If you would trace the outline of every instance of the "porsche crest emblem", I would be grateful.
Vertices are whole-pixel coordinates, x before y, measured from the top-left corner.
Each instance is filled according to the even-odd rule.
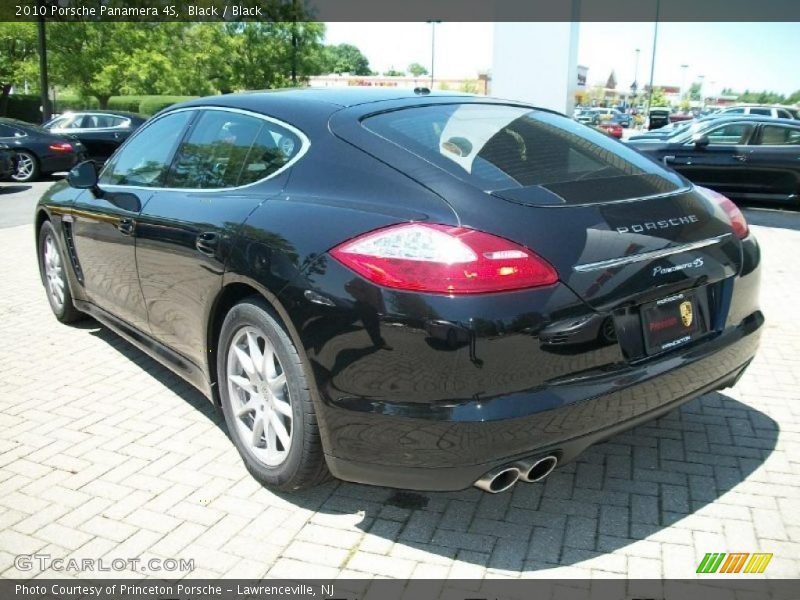
[[[682,322],[685,327],[690,327],[693,321],[693,310],[691,301],[685,301],[680,304],[679,309]]]

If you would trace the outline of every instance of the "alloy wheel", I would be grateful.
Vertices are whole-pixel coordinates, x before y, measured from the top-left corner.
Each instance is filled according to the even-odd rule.
[[[282,464],[286,459],[292,444],[293,422],[292,404],[287,384],[286,374],[272,344],[264,332],[253,326],[246,326],[238,330],[233,337],[227,353],[227,378],[232,414],[236,424],[236,434],[253,455],[265,465],[273,467]]]
[[[43,261],[47,282],[48,292],[55,306],[60,310],[63,308],[65,299],[65,284],[61,258],[52,236],[48,234],[45,240],[44,246]]]
[[[36,170],[35,158],[27,152],[22,152],[17,155],[17,164],[15,172],[10,176],[17,181],[27,181],[31,179]]]

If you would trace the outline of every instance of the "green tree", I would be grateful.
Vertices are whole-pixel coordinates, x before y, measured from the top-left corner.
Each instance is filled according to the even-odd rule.
[[[688,99],[694,101],[698,101],[702,100],[701,93],[701,82],[693,82],[690,86],[688,93]]]
[[[369,65],[369,61],[357,47],[349,44],[340,44],[324,46],[321,66],[323,72],[340,74],[345,73],[362,76],[370,75],[372,72]]]
[[[396,70],[393,66],[383,73],[384,76],[393,77],[400,77],[405,76],[405,72]]]
[[[247,22],[226,24],[227,32],[230,36],[230,54],[228,60],[231,66],[231,80],[230,84],[233,89],[263,89],[284,87],[307,80],[309,76],[320,72],[322,59],[321,44],[325,29],[323,23],[311,22]],[[294,72],[296,81],[291,80]]]
[[[667,107],[671,105],[667,98],[662,88],[654,88],[650,102],[650,107]]]
[[[408,66],[407,70],[412,76],[417,77],[428,75],[428,71],[425,67],[420,64],[415,62]]]
[[[31,77],[35,74],[36,38],[36,25],[32,23],[0,22],[0,115],[6,115],[8,97],[13,86],[22,84],[26,79]]]

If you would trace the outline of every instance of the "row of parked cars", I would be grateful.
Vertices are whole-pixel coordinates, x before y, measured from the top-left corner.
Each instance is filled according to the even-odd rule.
[[[145,121],[146,117],[134,113],[96,110],[98,111],[67,113],[55,117],[40,126],[15,119],[0,118],[0,179],[8,179],[18,182],[30,182],[55,172],[67,171],[79,162],[89,159],[101,166],[123,141]]]
[[[747,111],[718,113],[690,121],[670,123],[661,128],[628,137],[624,143],[677,171],[696,184],[713,189],[737,201],[764,201],[797,204],[800,199],[800,120],[793,118],[779,118]]]

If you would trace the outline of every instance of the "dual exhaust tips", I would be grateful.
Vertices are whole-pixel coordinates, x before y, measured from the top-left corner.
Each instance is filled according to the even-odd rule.
[[[548,456],[523,459],[510,464],[498,467],[489,471],[474,483],[475,487],[490,493],[499,493],[507,490],[514,486],[518,481],[531,482],[541,481],[553,471],[559,461],[555,455],[546,455]]]

